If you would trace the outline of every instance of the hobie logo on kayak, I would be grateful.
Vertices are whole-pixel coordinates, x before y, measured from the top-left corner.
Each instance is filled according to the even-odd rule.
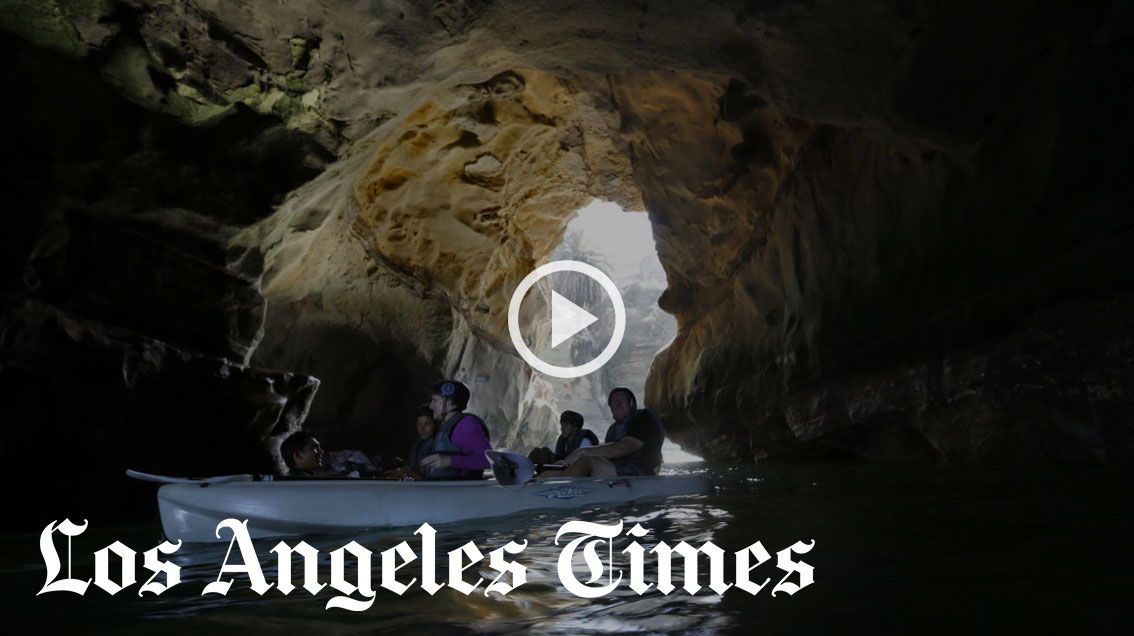
[[[549,499],[554,499],[567,500],[593,492],[594,488],[589,488],[578,486],[559,486],[545,489],[532,493],[533,496]]]
[[[697,561],[708,558],[707,588],[720,596],[733,587],[755,596],[773,580],[754,572],[773,558],[759,541],[733,553],[733,568],[726,567],[726,551],[709,541],[696,548],[683,541],[672,547],[659,540],[650,551],[636,541],[650,534],[640,523],[625,530],[621,519],[613,525],[570,520],[555,534],[554,545],[577,534],[563,546],[557,561],[557,573],[566,591],[581,598],[596,598],[613,593],[622,584],[641,596],[653,588],[665,596],[676,590],[675,581],[691,596],[702,591]],[[218,539],[225,530],[232,536],[215,581],[207,583],[200,594],[228,595],[240,575],[252,592],[261,595],[271,592],[287,595],[301,587],[313,597],[328,587],[335,592],[324,608],[363,611],[371,607],[376,597],[372,551],[354,541],[329,553],[330,575],[319,568],[327,562],[318,549],[303,541],[293,546],[281,541],[272,548],[267,571],[276,573],[277,581],[269,582],[245,520],[225,519],[215,528]],[[471,541],[447,553],[447,580],[438,578],[436,530],[423,523],[414,534],[420,536],[417,552],[406,540],[380,553],[379,586],[400,596],[417,583],[432,596],[446,586],[468,596],[482,587],[485,597],[494,592],[503,597],[527,582],[527,567],[509,558],[521,554],[529,543],[512,541],[488,553],[487,567],[498,573],[489,583],[483,578],[485,554]],[[40,536],[39,545],[48,576],[37,596],[51,592],[69,592],[84,596],[92,583],[112,596],[138,583],[136,552],[118,540],[94,553],[94,578],[72,578],[72,540],[84,533],[88,525],[65,520],[46,525]],[[793,557],[810,552],[816,543],[798,541],[776,553],[775,566],[785,574],[771,587],[771,597],[781,593],[793,595],[814,582],[814,567]],[[144,553],[143,566],[152,573],[136,592],[158,596],[181,583],[181,567],[164,557],[179,551],[181,543],[164,542]],[[67,562],[65,579],[56,536],[65,537]],[[628,556],[629,571],[614,566],[614,551]],[[647,581],[647,560],[656,560],[654,581]],[[421,568],[405,567],[417,560]],[[572,488],[560,487],[557,497]],[[302,560],[302,567],[293,566],[297,557]]]

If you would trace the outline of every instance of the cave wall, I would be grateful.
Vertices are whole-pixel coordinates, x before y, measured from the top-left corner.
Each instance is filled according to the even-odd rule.
[[[131,488],[123,474],[126,467],[173,474],[214,474],[275,469],[266,440],[301,425],[318,386],[317,378],[248,364],[260,338],[266,304],[259,288],[259,258],[231,264],[228,243],[241,227],[263,218],[296,186],[317,174],[321,145],[308,133],[283,127],[278,116],[238,108],[222,120],[188,129],[179,118],[135,103],[102,77],[101,70],[116,53],[116,43],[84,55],[39,47],[5,32],[0,35],[3,81],[11,92],[0,120],[11,161],[5,176],[5,228],[0,234],[0,422],[0,459],[14,474],[35,475],[36,488],[24,489],[14,497],[26,514],[18,522],[35,528],[58,515],[149,510],[153,489]]]
[[[1115,389],[1098,398],[1097,377],[1063,374],[1072,364],[1060,348],[1082,346],[1082,356],[1107,357],[1085,330],[1057,332],[1036,339],[1027,317],[1049,304],[1097,308],[1091,301],[1130,288],[1131,187],[1115,168],[1131,164],[1130,117],[1117,111],[1111,79],[1132,53],[1127,40],[1116,35],[1116,24],[1129,25],[1129,15],[1058,5],[1016,5],[977,16],[964,4],[899,12],[873,25],[874,33],[850,45],[856,54],[836,60],[813,42],[842,42],[848,26],[820,20],[784,21],[757,48],[791,67],[793,75],[707,81],[703,75],[660,80],[636,72],[614,90],[630,124],[636,176],[651,214],[670,285],[660,304],[679,318],[680,335],[656,361],[649,382],[649,402],[664,412],[674,434],[713,455],[771,457],[816,453],[899,459],[1011,460],[1044,457],[1129,458],[1129,432],[1131,373],[1111,366]],[[980,417],[965,417],[954,403],[1002,369],[1004,338],[1024,340],[1033,335],[1021,355],[1051,355],[1051,375],[1068,375],[1055,391],[1033,383],[1005,384]],[[928,366],[936,376],[956,374],[954,353],[986,365],[968,381],[923,386],[918,396],[887,383]],[[692,113],[695,125],[678,127],[662,114],[671,110]],[[857,396],[828,390],[842,382],[857,382]],[[1116,344],[1125,341],[1118,321],[1105,320]],[[718,149],[707,157],[688,153],[693,144]],[[1059,423],[1078,408],[1075,427]]]

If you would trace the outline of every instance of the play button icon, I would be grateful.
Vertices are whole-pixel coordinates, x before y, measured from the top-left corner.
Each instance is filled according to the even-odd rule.
[[[553,290],[552,295],[551,320],[551,347],[556,347],[564,341],[596,322],[598,318],[564,297]]]
[[[534,369],[548,375],[561,378],[572,378],[584,376],[598,369],[612,358],[617,351],[625,332],[626,312],[622,299],[612,280],[604,273],[592,265],[578,261],[563,260],[548,263],[531,272],[520,282],[511,298],[508,314],[508,326],[511,339],[519,355]],[[551,364],[539,358],[527,345],[520,330],[519,317],[521,304],[530,289],[541,279],[551,274],[570,271],[590,277],[600,284],[610,298],[614,311],[614,329],[610,340],[596,358],[582,365],[567,367]],[[592,325],[600,319],[552,289],[551,294],[551,347],[556,347]]]

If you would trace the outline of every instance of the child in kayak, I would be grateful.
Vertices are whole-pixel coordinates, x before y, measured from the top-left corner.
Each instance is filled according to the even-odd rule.
[[[415,440],[410,450],[408,460],[404,466],[392,469],[382,474],[383,479],[423,480],[426,476],[421,466],[421,459],[433,453],[433,444],[437,428],[437,423],[433,418],[432,409],[426,405],[419,408],[416,413],[414,423],[419,439]]]
[[[434,386],[431,392],[430,406],[433,417],[440,425],[434,438],[432,453],[422,458],[420,465],[427,479],[478,479],[483,477],[483,471],[490,467],[484,451],[491,449],[487,426],[477,415],[463,412],[472,396],[469,387],[455,380],[446,380]]]
[[[283,441],[280,446],[280,453],[288,469],[287,476],[316,476],[316,473],[322,471],[325,463],[325,454],[319,441],[306,431],[299,431],[292,434]]]
[[[563,461],[571,453],[580,448],[594,446],[598,444],[597,436],[588,429],[584,429],[584,418],[580,413],[570,410],[561,412],[560,421],[560,435],[557,440],[555,451],[545,447],[535,449],[529,455],[529,459],[538,464],[549,464]]]
[[[288,468],[287,476],[302,477],[358,477],[364,474],[375,474],[378,470],[377,466],[363,453],[353,450],[345,450],[326,453],[318,440],[306,431],[297,431],[284,440],[280,447],[280,454]]]

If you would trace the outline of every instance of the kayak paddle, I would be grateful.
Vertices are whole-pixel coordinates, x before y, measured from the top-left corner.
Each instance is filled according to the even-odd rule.
[[[253,475],[247,474],[217,476],[204,478],[195,478],[175,477],[152,474],[134,470],[128,469],[125,474],[129,477],[143,481],[165,484],[192,484],[207,485],[238,481],[251,481],[255,479]]]

